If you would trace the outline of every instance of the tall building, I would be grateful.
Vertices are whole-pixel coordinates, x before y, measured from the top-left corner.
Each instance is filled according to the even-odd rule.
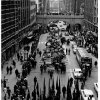
[[[85,0],[84,7],[85,7],[84,10],[84,23],[86,28],[97,33],[98,33],[98,0]]]
[[[31,23],[34,19],[30,18],[30,0],[2,0],[1,3],[1,42],[2,47],[1,51],[2,55],[2,63],[3,63],[7,60],[14,55],[15,51],[16,52],[22,47],[23,43],[23,39],[27,34],[30,30],[33,23]]]

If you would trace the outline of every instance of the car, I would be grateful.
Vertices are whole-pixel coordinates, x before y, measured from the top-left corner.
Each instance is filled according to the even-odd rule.
[[[72,50],[74,47],[78,47],[77,46],[75,42],[71,42],[72,46]]]
[[[65,32],[65,36],[69,36],[69,33],[67,32]]]
[[[76,54],[77,49],[77,45],[75,45],[77,44],[73,45],[73,53]]]
[[[73,75],[75,79],[81,79],[83,74],[81,69],[80,68],[77,68],[73,69]]]
[[[73,48],[73,53],[76,54],[77,48],[75,48],[77,47]]]
[[[98,96],[98,83],[94,83],[94,88]]]
[[[84,89],[80,90],[80,96],[81,94],[80,99],[80,100],[95,100],[95,98],[92,90],[87,89]],[[89,98],[90,98],[91,99],[89,99]]]
[[[54,72],[55,70],[55,68],[51,66],[50,66],[48,67],[47,68],[47,72],[49,73],[50,72]]]

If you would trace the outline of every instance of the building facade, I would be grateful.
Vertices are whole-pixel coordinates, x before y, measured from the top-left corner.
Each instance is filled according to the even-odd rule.
[[[11,58],[14,54],[15,53],[21,48],[23,44],[22,42],[23,38],[27,35],[28,31],[30,31],[31,24],[32,18],[30,21],[30,0],[2,0],[1,3],[1,20],[2,18],[1,27],[1,39],[2,47],[1,52],[2,57],[1,60],[2,58],[2,63],[3,63]]]
[[[98,33],[98,0],[85,0],[84,5],[84,24],[86,29],[87,27],[87,29],[92,31],[96,33]]]

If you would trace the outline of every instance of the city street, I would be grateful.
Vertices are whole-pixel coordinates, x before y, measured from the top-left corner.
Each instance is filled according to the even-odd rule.
[[[64,74],[59,73],[59,74],[55,72],[53,75],[55,86],[56,86],[57,75],[60,79],[61,83],[61,89],[64,86],[68,87],[67,86],[68,78],[71,77],[73,77],[73,71],[71,71],[75,68],[79,68],[79,66],[77,62],[75,54],[74,55],[71,47],[71,42],[69,46],[66,46],[66,44],[63,45],[63,47],[66,51],[66,48],[71,49],[71,51],[70,55],[66,55],[65,64],[66,62],[66,73]],[[37,78],[38,84],[39,82],[39,87],[41,90],[42,92],[43,90],[43,85],[44,79],[45,77],[46,89],[46,95],[48,95],[48,87],[50,75],[49,76],[48,72],[44,72],[41,76],[40,69],[41,62],[40,64],[41,57],[38,54],[36,57],[37,64],[36,67],[36,69],[32,69],[31,73],[27,76],[28,84],[30,92],[31,93],[33,91],[34,87],[34,79],[35,75]],[[90,89],[94,92],[96,100],[97,100],[97,98],[94,88],[94,82],[98,82],[98,68],[95,68],[93,65],[92,74],[90,78],[88,76],[85,86],[86,89]],[[15,84],[17,80],[16,79],[14,71],[16,69],[13,69],[13,74],[11,75],[6,75],[6,70],[7,69],[3,69],[3,76],[5,75],[8,80],[8,87],[9,85],[13,93],[13,87]],[[39,50],[41,50],[43,54],[43,49],[45,48],[45,44],[47,40],[46,40],[48,35],[49,35],[48,33],[46,34],[41,35],[39,41],[38,46]],[[22,66],[20,62],[17,61],[16,56],[14,56],[13,59],[15,59],[17,64],[16,67],[21,73],[21,70]],[[11,65],[11,61],[8,62],[8,63],[4,65],[4,68],[6,68],[7,64],[9,66]],[[90,54],[91,58],[92,56],[93,62],[94,65],[94,62],[97,59]],[[67,39],[71,36],[65,36],[66,40]],[[29,45],[30,47],[32,43],[30,43]],[[50,81],[51,83],[52,85],[52,80]],[[23,48],[21,51],[23,52]],[[30,55],[30,52],[29,53]]]
[[[98,91],[99,93],[98,86],[98,45],[98,0],[1,0],[1,94],[2,100],[98,100]]]

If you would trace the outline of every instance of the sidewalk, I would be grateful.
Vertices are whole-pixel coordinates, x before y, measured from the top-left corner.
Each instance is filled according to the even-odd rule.
[[[17,60],[17,54],[16,54],[12,57],[12,59],[10,59],[9,61],[5,62],[5,64],[3,65],[2,76],[1,76],[1,79],[4,79],[4,75],[6,79],[8,79],[8,81],[7,81],[7,86],[9,86],[11,90],[11,94],[13,93],[13,88],[17,81],[16,76],[15,76],[15,69],[18,69],[18,71],[21,73],[22,72],[22,65],[21,62]],[[37,46],[42,52],[44,48],[44,46],[41,46],[43,44],[44,45],[45,43],[43,42],[44,40],[41,39],[44,37],[41,35],[39,39],[39,43],[38,43],[38,46]],[[8,67],[12,66],[13,70],[12,70],[12,74],[11,75],[7,75],[6,68],[8,66]],[[39,67],[38,67],[39,65],[40,58],[39,55],[36,56],[36,60],[37,60],[37,67],[38,67],[37,69],[39,70]],[[12,65],[12,59],[15,60],[16,63],[16,68],[14,68],[14,66]],[[24,47],[22,47],[22,49],[18,51],[22,53],[22,55],[24,57]],[[2,91],[2,100],[3,100],[3,97],[4,97],[4,92]],[[31,48],[32,42],[28,44]],[[31,53],[31,49],[29,50],[28,55]],[[43,41],[41,42],[41,40]]]

